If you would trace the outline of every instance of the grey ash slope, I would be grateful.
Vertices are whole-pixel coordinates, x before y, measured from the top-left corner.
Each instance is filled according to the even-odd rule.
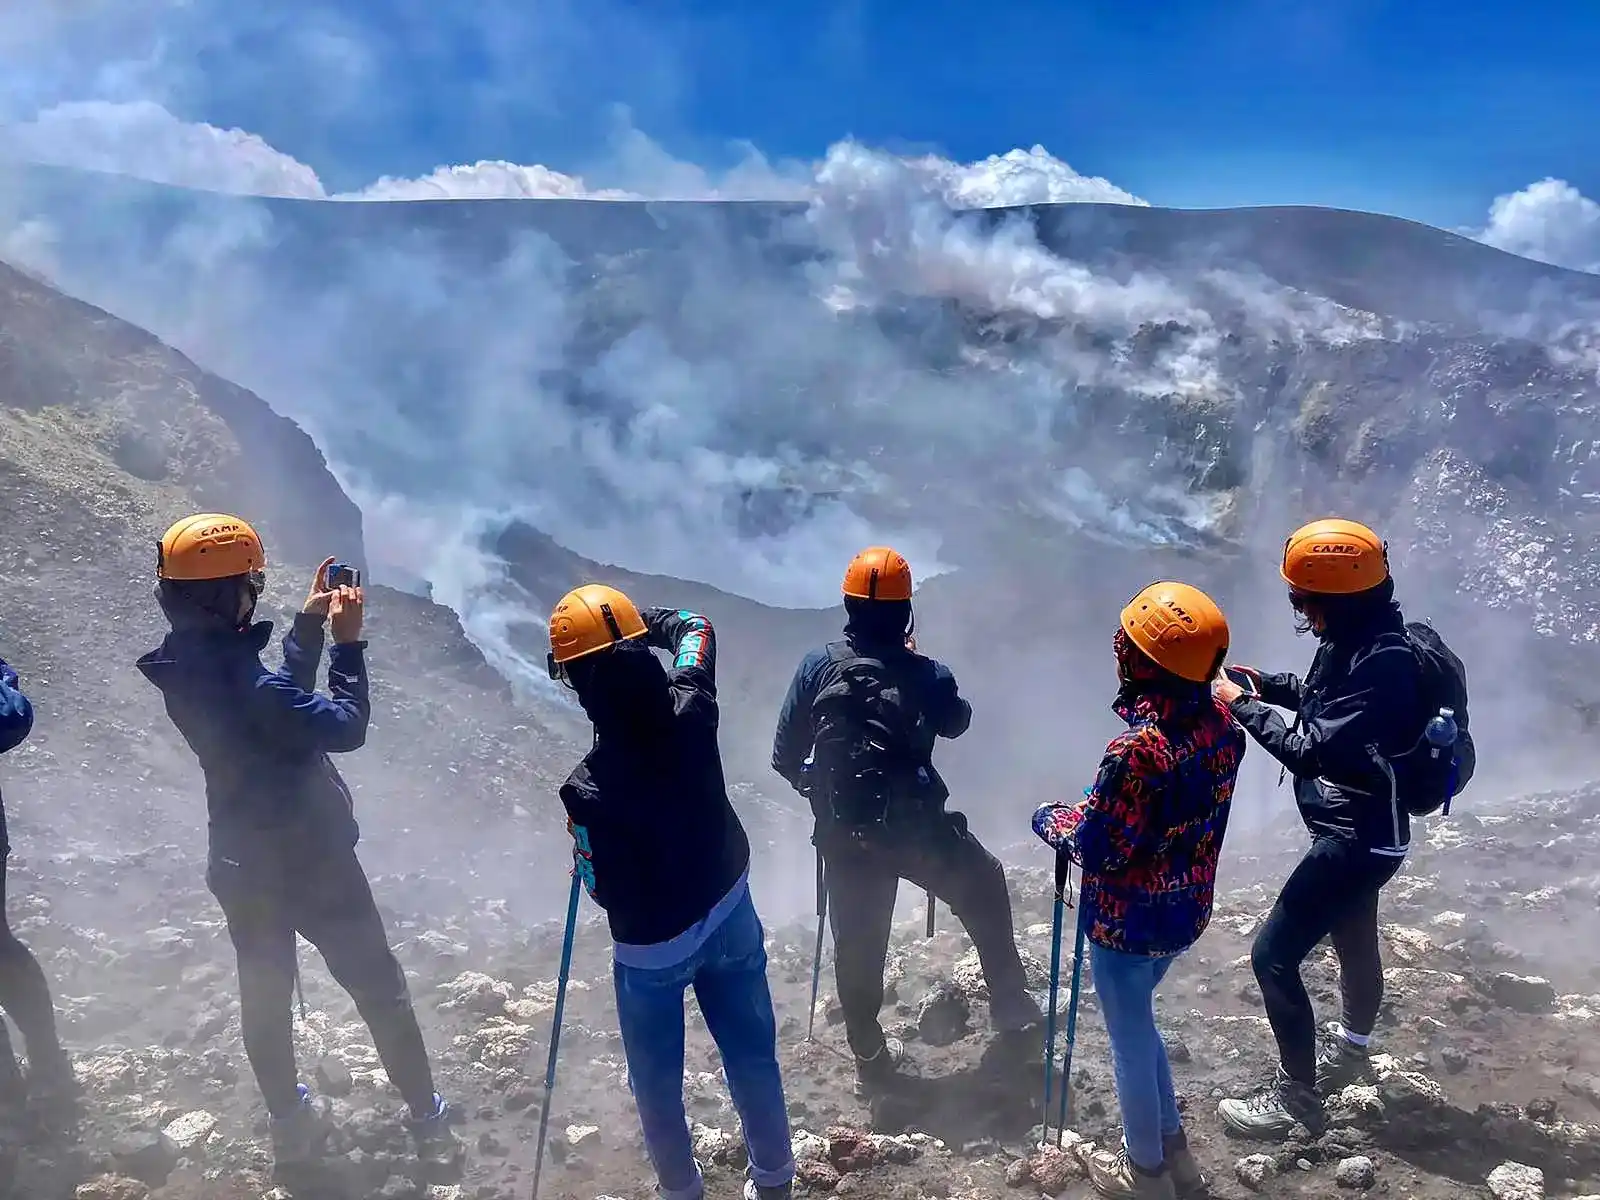
[[[157,694],[132,669],[133,659],[157,643],[165,627],[152,596],[154,540],[171,521],[192,510],[248,512],[267,538],[271,565],[267,615],[284,619],[297,605],[312,566],[326,553],[363,560],[361,517],[305,434],[254,395],[203,371],[147,333],[0,265],[0,621],[6,658],[17,666],[40,713],[34,738],[6,760],[6,793],[18,845],[195,843],[204,832],[204,806],[194,759],[165,718]],[[548,801],[569,718],[554,706],[543,714],[516,709],[505,681],[489,668],[448,609],[380,586],[373,591],[371,622],[377,715],[367,750],[347,763],[363,809],[382,813],[370,832],[402,842],[401,859],[454,861],[465,845],[502,844],[518,870],[533,853],[533,820],[514,813]],[[406,839],[403,828],[442,809],[452,813],[435,834]]]

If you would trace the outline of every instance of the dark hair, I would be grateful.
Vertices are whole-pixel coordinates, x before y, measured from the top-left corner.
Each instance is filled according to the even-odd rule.
[[[1300,633],[1315,632],[1321,638],[1335,637],[1344,631],[1367,625],[1394,606],[1394,583],[1392,577],[1362,592],[1345,594],[1317,594],[1290,589],[1290,601],[1296,612],[1295,629]],[[1320,618],[1323,629],[1317,633],[1312,617]]]

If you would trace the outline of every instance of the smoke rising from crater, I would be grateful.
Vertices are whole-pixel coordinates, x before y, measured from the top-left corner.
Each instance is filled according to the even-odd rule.
[[[333,62],[340,70],[285,77],[275,123],[303,134],[294,106],[372,130],[410,103],[375,85],[392,71],[390,42],[423,27],[408,4],[391,36],[319,8],[313,22],[236,30],[214,4],[123,9],[131,55],[84,32],[109,9],[23,15],[0,51],[32,66],[4,76],[1,145],[14,161],[44,162],[204,190],[189,194],[60,174],[50,203],[22,170],[0,176],[3,253],[167,340],[208,368],[249,387],[311,432],[364,512],[377,577],[427,580],[496,663],[528,689],[544,686],[528,641],[555,597],[531,594],[509,577],[494,540],[510,522],[525,522],[582,555],[788,607],[832,605],[842,562],[867,541],[893,540],[928,581],[960,565],[961,627],[937,628],[924,645],[950,658],[979,702],[987,762],[965,770],[994,793],[973,798],[977,825],[1010,828],[1033,800],[1075,793],[1107,732],[1113,602],[1155,576],[1198,574],[1236,613],[1240,654],[1273,665],[1303,666],[1271,567],[1273,549],[1302,504],[1335,504],[1373,520],[1405,509],[1391,491],[1329,481],[1290,460],[1287,441],[1315,442],[1322,381],[1305,377],[1272,399],[1239,362],[1266,345],[1332,350],[1394,338],[1398,325],[1239,270],[1077,255],[1044,237],[1032,216],[961,211],[1074,200],[1143,207],[1147,201],[1033,146],[967,164],[840,140],[816,163],[774,162],[746,145],[711,167],[678,159],[633,119],[677,87],[667,50],[627,108],[604,108],[590,160],[571,171],[488,158],[406,174],[368,170],[332,149],[314,167],[254,131],[201,120],[207,86],[177,48],[210,40],[232,55],[245,32],[294,43],[298,73]],[[1542,184],[1496,203],[1482,241],[1591,270],[1590,202]],[[490,4],[473,20],[509,46],[595,46],[558,5],[523,29],[510,5]],[[496,61],[483,83],[486,121],[509,120],[496,106],[551,58],[548,48],[528,61]],[[648,33],[604,6],[594,24],[639,61],[652,58]],[[788,208],[683,207],[670,200],[787,201]],[[526,220],[509,202],[565,202],[557,217]],[[1007,599],[986,613],[978,585],[988,572]],[[534,85],[514,103],[560,107]],[[1258,751],[1250,787],[1268,787]]]

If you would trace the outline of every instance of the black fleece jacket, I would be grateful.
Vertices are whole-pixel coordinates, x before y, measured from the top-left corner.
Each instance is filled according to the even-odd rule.
[[[656,608],[643,612],[648,631],[644,644],[626,643],[593,658],[573,674],[579,699],[594,724],[595,744],[559,790],[574,839],[579,871],[593,899],[606,911],[612,936],[617,943],[644,947],[671,940],[705,918],[748,870],[750,851],[747,835],[728,798],[719,750],[714,631],[706,617],[686,611]],[[672,669],[664,669],[648,646],[673,652]]]
[[[1409,818],[1375,754],[1387,759],[1413,746],[1422,723],[1421,668],[1405,634],[1403,614],[1386,592],[1371,604],[1350,609],[1328,625],[1304,681],[1292,674],[1263,674],[1261,697],[1242,696],[1231,704],[1232,713],[1253,739],[1293,774],[1296,801],[1305,824],[1314,835],[1354,842],[1377,854],[1403,856],[1410,841]],[[1297,720],[1291,728],[1272,706],[1296,712]]]

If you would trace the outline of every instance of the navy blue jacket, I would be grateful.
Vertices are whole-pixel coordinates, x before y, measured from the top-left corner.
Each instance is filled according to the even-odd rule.
[[[20,690],[17,672],[0,659],[0,753],[8,752],[22,743],[30,735],[34,718],[32,706],[24,693]],[[0,858],[7,856],[10,850],[6,829],[3,800],[0,800]]]
[[[882,659],[900,678],[907,698],[919,704],[926,718],[927,744],[916,748],[929,768],[936,737],[959,738],[970,727],[972,712],[970,703],[960,695],[954,674],[943,663],[906,649],[901,640],[885,643],[848,635],[846,641],[860,652]],[[817,696],[837,671],[825,647],[809,652],[800,662],[781,707],[774,739],[772,768],[799,792],[803,765],[813,749],[815,735],[812,708]]]
[[[138,660],[139,669],[162,693],[168,715],[197,756],[205,776],[212,855],[236,862],[354,847],[359,835],[350,793],[328,755],[358,749],[364,744],[371,714],[363,641],[330,646],[327,696],[314,691],[324,642],[323,621],[315,615],[298,614],[282,642],[283,666],[269,671],[259,656],[272,636],[272,622],[261,622],[243,629],[181,629],[170,632],[160,647]]]

